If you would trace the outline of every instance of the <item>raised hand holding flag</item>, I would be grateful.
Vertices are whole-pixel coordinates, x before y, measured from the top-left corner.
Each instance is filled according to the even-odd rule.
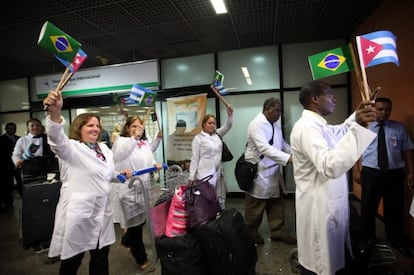
[[[210,86],[210,87],[217,96],[223,103],[228,109],[229,103],[223,98],[225,97],[221,96],[228,93],[228,89],[224,88],[223,81],[224,83],[224,75],[220,72],[217,70],[216,70],[214,75],[212,83]]]

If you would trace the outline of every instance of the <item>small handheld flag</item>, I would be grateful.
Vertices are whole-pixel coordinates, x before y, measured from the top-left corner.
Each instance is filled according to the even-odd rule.
[[[388,31],[378,31],[362,35],[356,37],[358,52],[361,64],[361,67],[369,67],[388,62],[394,63],[399,66],[399,61],[397,53],[396,42],[396,36],[392,32]]]
[[[70,72],[74,73],[77,72],[80,67],[85,61],[88,56],[80,47],[78,51],[78,52],[73,60],[73,62],[70,62],[66,60],[61,58],[55,54],[55,56],[65,67],[69,67]]]
[[[157,96],[156,92],[146,88],[137,84],[133,84],[128,100],[134,102],[138,103],[140,106],[147,107],[154,107]]]
[[[81,46],[81,44],[70,36],[49,22],[47,20],[42,27],[39,37],[38,41],[38,45],[44,48],[50,52],[63,59],[69,62],[72,62],[78,52],[78,51]]]
[[[348,46],[341,47],[326,51],[313,55],[309,56],[308,59],[312,75],[313,80],[326,77],[343,73],[347,72],[353,69],[354,65],[352,61],[352,57]]]
[[[224,88],[223,81],[224,83],[224,75],[220,72],[217,69],[215,72],[211,86],[219,91],[220,95],[224,95],[228,94],[228,89]]]

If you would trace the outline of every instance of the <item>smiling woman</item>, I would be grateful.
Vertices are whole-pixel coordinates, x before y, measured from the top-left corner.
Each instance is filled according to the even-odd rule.
[[[90,274],[109,274],[108,262],[109,246],[115,242],[115,234],[112,219],[112,210],[110,202],[111,179],[115,177],[115,168],[112,152],[106,144],[98,143],[101,132],[100,118],[96,114],[86,113],[78,115],[71,124],[69,137],[65,135],[63,128],[66,121],[61,114],[63,103],[61,94],[53,91],[48,94],[43,103],[48,106],[48,115],[46,119],[46,129],[48,133],[48,140],[52,150],[59,159],[62,187],[60,200],[57,207],[54,229],[50,246],[49,257],[55,257],[60,256],[61,261],[60,274],[76,273],[80,265],[86,251],[90,251]]]

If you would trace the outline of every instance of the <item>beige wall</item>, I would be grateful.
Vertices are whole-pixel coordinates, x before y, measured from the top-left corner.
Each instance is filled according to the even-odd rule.
[[[383,64],[372,67],[366,69],[367,77],[369,86],[373,89],[378,86],[383,87],[379,95],[380,96],[390,97],[393,102],[393,109],[391,119],[403,122],[407,127],[410,132],[411,137],[414,141],[414,1],[410,0],[384,0],[381,6],[366,20],[359,27],[352,38],[352,42],[355,46],[355,35],[363,34],[379,30],[388,30],[393,32],[397,37],[397,50],[400,63],[399,67],[392,63]],[[405,202],[405,230],[412,240],[414,240],[414,218],[408,215],[409,204],[413,196],[414,191],[406,187]],[[360,95],[355,82],[355,74],[352,74],[352,105],[355,109],[361,99]],[[354,193],[360,198],[360,186],[354,182]],[[382,207],[378,210],[382,213]]]

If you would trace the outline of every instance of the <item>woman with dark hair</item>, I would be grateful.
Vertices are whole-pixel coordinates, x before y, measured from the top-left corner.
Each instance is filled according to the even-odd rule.
[[[231,105],[227,105],[227,119],[224,125],[218,129],[216,129],[216,117],[211,114],[206,114],[202,121],[202,129],[201,133],[195,136],[192,142],[192,154],[189,172],[189,181],[191,182],[197,179],[201,179],[210,175],[214,176],[208,181],[215,187],[218,199],[223,210],[224,208],[227,189],[224,180],[223,167],[221,159],[222,153],[222,143],[221,139],[231,128],[233,121],[233,109]]]
[[[129,248],[135,260],[138,265],[139,271],[153,272],[156,268],[149,264],[143,241],[143,226],[145,223],[145,206],[137,202],[143,201],[142,195],[138,187],[134,185],[130,188],[128,182],[119,186],[119,202],[121,206],[119,215],[121,228],[124,228],[125,233],[122,239],[122,244]],[[119,135],[114,142],[112,149],[114,156],[116,170],[120,170],[121,168],[125,167],[131,170],[139,170],[148,168],[154,165],[159,170],[162,166],[155,159],[151,147],[145,135],[145,131],[143,121],[137,116],[128,117]],[[150,189],[150,174],[147,173],[139,176],[145,187]],[[139,200],[136,196],[140,196]]]
[[[111,180],[115,174],[113,156],[112,152],[104,143],[98,143],[102,130],[99,117],[94,114],[85,113],[77,116],[71,124],[69,138],[65,135],[64,130],[65,120],[61,114],[63,102],[60,92],[51,91],[44,100],[44,104],[48,106],[48,115],[46,119],[46,128],[48,135],[48,141],[52,150],[59,159],[61,180],[62,184],[59,202],[56,210],[54,230],[49,252],[49,257],[60,256],[61,262],[59,275],[76,274],[86,251],[90,251],[89,274],[94,275],[104,275],[109,273],[108,262],[109,246],[115,242],[115,233],[112,218],[112,210],[110,197],[111,189]]]

